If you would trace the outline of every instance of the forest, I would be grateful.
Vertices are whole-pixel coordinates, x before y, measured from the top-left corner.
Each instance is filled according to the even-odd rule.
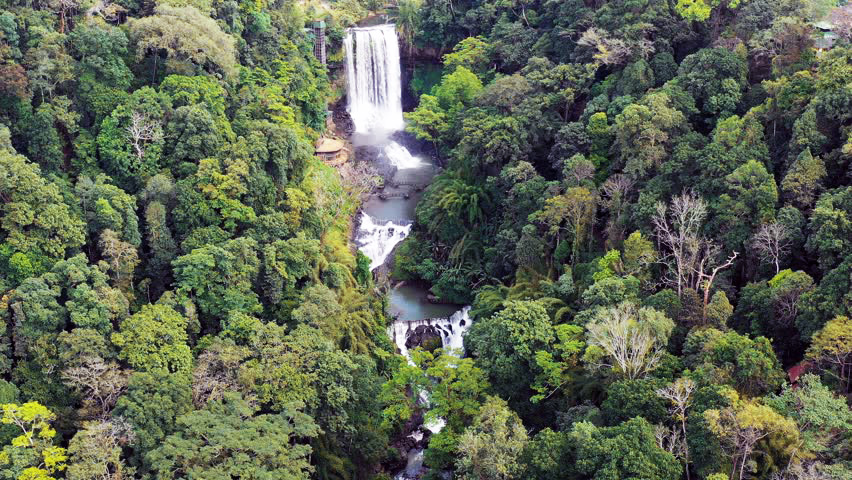
[[[414,480],[852,480],[852,8],[845,0],[390,0],[0,0],[0,467],[0,480]],[[381,275],[352,240],[366,198],[386,181],[357,154],[344,165],[330,165],[313,153],[320,138],[339,135],[337,106],[346,104],[344,42],[352,27],[375,17],[395,25],[402,58],[405,134],[441,168],[416,205],[413,225]],[[427,340],[404,352],[394,340],[389,296],[399,282],[425,286],[434,302],[470,307],[462,349]],[[328,60],[316,58],[314,24],[325,27]]]

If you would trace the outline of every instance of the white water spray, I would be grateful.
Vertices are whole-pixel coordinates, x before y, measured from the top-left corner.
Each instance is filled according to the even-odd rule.
[[[375,130],[390,131],[402,130],[404,124],[402,112],[400,56],[395,24],[388,24],[373,27],[348,29],[344,42],[346,58],[346,72],[348,91],[348,111],[353,121],[356,132],[367,133]]]
[[[440,334],[442,342],[442,348],[457,356],[464,353],[463,336],[473,323],[469,315],[471,306],[466,306],[447,318],[439,318],[410,321],[396,321],[389,328],[388,334],[400,350],[401,354],[411,361],[406,343],[409,336],[420,326],[431,326]]]
[[[392,141],[384,148],[384,152],[390,163],[399,169],[413,169],[422,167],[424,165],[420,158],[413,156],[407,148],[393,141]]]
[[[399,223],[389,220],[384,221],[375,219],[366,213],[362,214],[356,237],[356,243],[359,248],[371,261],[371,271],[383,264],[395,246],[408,236],[412,226],[411,222]]]

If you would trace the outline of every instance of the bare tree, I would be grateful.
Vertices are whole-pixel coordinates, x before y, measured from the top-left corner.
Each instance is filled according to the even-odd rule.
[[[684,458],[684,450],[687,445],[685,440],[679,428],[675,427],[671,428],[663,425],[656,425],[654,431],[656,441],[658,446],[662,449],[670,453],[676,458]]]
[[[739,253],[735,251],[727,259],[724,263],[712,267],[719,253],[719,248],[709,242],[705,242],[706,248],[706,253],[700,257],[699,265],[696,271],[698,283],[703,289],[702,323],[706,324],[707,309],[710,299],[710,293],[714,280],[719,272],[732,266]]]
[[[679,453],[684,460],[687,480],[690,480],[689,465],[689,458],[688,445],[685,439],[687,434],[687,413],[692,401],[692,395],[695,389],[695,383],[691,379],[683,377],[666,387],[656,390],[657,395],[669,401],[671,405],[670,412],[680,428],[679,434],[669,436],[672,440],[676,439],[681,440],[681,445],[672,451]]]
[[[359,198],[370,192],[381,184],[382,180],[374,166],[370,163],[366,162],[347,162],[338,167],[338,171],[342,178],[344,184],[353,196]]]
[[[618,65],[626,62],[631,57],[631,48],[626,42],[620,39],[611,37],[605,30],[598,29],[593,27],[585,30],[577,42],[578,45],[590,48],[597,52],[592,56],[595,60],[605,65]]]
[[[198,358],[197,365],[193,373],[192,390],[193,402],[197,408],[203,408],[209,401],[221,399],[223,394],[229,391],[240,391],[241,387],[238,377],[241,363],[249,354],[240,347],[236,347],[233,352],[221,345],[214,345],[209,349],[203,352]]]
[[[789,253],[790,243],[790,235],[789,231],[784,225],[777,222],[772,222],[761,226],[752,238],[752,245],[762,260],[774,263],[776,275],[780,270],[780,261]]]
[[[65,33],[66,29],[71,30],[67,28],[68,18],[73,16],[76,11],[79,7],[81,2],[78,0],[50,0],[49,3],[50,7],[58,12],[59,16],[59,33]]]
[[[83,396],[83,409],[92,412],[92,416],[96,418],[106,418],[127,386],[130,373],[121,369],[115,362],[107,362],[98,356],[89,356],[84,359],[80,365],[69,367],[62,371],[61,375],[64,383],[75,390]]]
[[[654,52],[654,47],[652,42],[646,38],[640,38],[633,40],[627,40],[620,38],[613,37],[610,33],[602,29],[592,27],[586,30],[577,41],[578,45],[589,48],[595,51],[593,55],[594,60],[606,65],[615,65],[624,64],[634,57],[648,58],[649,55]]]
[[[661,202],[657,204],[657,211],[652,220],[656,231],[656,235],[663,252],[662,262],[668,266],[668,276],[663,280],[677,288],[678,296],[682,296],[685,287],[704,292],[702,319],[706,319],[706,311],[713,283],[719,272],[732,266],[739,253],[734,251],[724,262],[719,263],[721,248],[698,233],[707,215],[707,206],[703,199],[692,192],[686,192],[673,199],[670,208]]]
[[[135,469],[124,464],[122,457],[122,448],[135,444],[136,436],[133,428],[127,420],[121,417],[91,422],[86,422],[70,441],[68,451],[70,461],[65,476],[70,479],[119,480],[134,478]]]
[[[685,288],[694,288],[697,284],[696,277],[696,267],[699,263],[706,241],[699,235],[699,231],[707,215],[707,207],[703,199],[692,192],[686,192],[673,199],[670,207],[660,201],[656,207],[656,213],[652,219],[658,241],[664,254],[661,260],[669,266],[669,274],[675,278],[668,278],[667,282],[676,288],[680,297]]]
[[[146,115],[134,111],[131,116],[131,123],[126,129],[135,152],[136,157],[141,159],[145,154],[145,148],[147,143],[157,140],[159,136],[158,123],[149,119]]]

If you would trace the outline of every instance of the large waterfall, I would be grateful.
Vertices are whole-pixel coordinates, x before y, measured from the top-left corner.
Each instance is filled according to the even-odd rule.
[[[364,133],[376,130],[396,131],[403,128],[403,121],[401,95],[401,78],[399,46],[394,24],[387,24],[373,27],[349,29],[344,40],[346,59],[346,71],[348,90],[348,110],[357,132]]]

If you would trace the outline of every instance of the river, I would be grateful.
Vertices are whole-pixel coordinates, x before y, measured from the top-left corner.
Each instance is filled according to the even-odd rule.
[[[366,147],[378,152],[377,161],[384,166],[385,187],[366,201],[362,207],[355,239],[357,246],[371,261],[371,269],[375,270],[387,262],[394,249],[414,228],[415,208],[425,188],[439,171],[429,156],[412,154],[404,144],[405,135],[400,133],[404,129],[399,43],[393,24],[348,29],[344,44],[346,56],[347,109],[356,129],[350,139],[355,147]],[[398,284],[389,293],[389,312],[394,320],[388,331],[400,353],[408,358],[408,350],[414,347],[423,333],[440,336],[443,347],[463,353],[463,334],[470,326],[469,307],[465,306],[430,303],[427,299],[428,291],[420,285]],[[443,427],[439,421],[432,425],[422,425],[409,434],[413,446],[406,453],[409,464],[393,478],[399,480],[418,478],[423,472],[423,448],[429,432],[437,432]]]

